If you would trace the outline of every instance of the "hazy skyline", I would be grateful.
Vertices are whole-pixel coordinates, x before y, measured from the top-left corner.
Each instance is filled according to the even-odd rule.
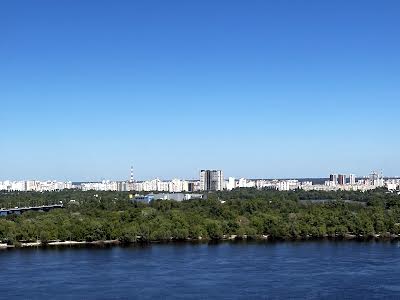
[[[400,175],[399,143],[400,75],[400,1],[250,1],[147,1],[143,2],[129,1],[9,1],[0,4],[0,127],[3,133],[0,145],[0,179],[52,179],[80,181],[103,179],[129,179],[130,165],[134,165],[136,179],[163,178],[197,178],[201,168],[223,169],[225,176],[257,178],[324,177],[331,172],[354,173],[362,177],[373,170],[383,170],[386,176]]]

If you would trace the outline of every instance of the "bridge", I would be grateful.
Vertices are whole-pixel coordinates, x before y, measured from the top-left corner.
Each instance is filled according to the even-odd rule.
[[[47,205],[28,207],[18,207],[7,209],[0,209],[0,216],[6,216],[12,214],[20,215],[21,214],[28,211],[32,211],[47,212],[53,209],[60,208],[64,208],[64,205],[62,204],[55,204],[53,205]]]

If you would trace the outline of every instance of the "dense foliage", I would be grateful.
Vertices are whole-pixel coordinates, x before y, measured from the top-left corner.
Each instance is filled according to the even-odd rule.
[[[283,192],[249,189],[239,189],[229,192],[210,193],[207,200],[193,200],[181,202],[161,200],[146,204],[130,202],[128,193],[114,192],[98,192],[66,191],[42,193],[0,193],[0,207],[7,207],[57,203],[61,200],[65,205],[65,209],[56,209],[49,212],[28,212],[21,215],[11,215],[0,218],[0,241],[11,243],[40,240],[44,243],[51,240],[62,240],[88,241],[117,239],[122,242],[182,240],[191,239],[221,239],[235,235],[239,238],[244,237],[256,238],[267,235],[271,238],[279,239],[337,237],[342,237],[351,234],[367,237],[378,234],[385,235],[400,233],[400,196],[381,190],[366,192],[309,192],[301,191]],[[334,200],[322,202],[313,202],[307,200]]]

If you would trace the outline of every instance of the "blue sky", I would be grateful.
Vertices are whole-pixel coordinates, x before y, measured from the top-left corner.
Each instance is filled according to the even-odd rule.
[[[400,175],[399,140],[400,117],[400,1],[128,1],[3,1],[0,6],[0,123],[2,134],[0,145],[0,179],[51,178],[65,180],[127,179],[130,165],[134,165],[136,178],[197,178],[201,168],[222,168],[226,176],[245,177],[320,177],[332,172],[352,172],[362,176],[374,169],[382,169],[386,175]]]

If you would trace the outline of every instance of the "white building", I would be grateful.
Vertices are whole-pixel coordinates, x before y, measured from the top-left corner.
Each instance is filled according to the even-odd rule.
[[[280,181],[279,183],[278,181],[277,188],[280,191],[289,191],[290,189],[290,185],[288,181]]]
[[[233,177],[229,177],[227,182],[226,183],[226,189],[229,191],[235,188],[236,186],[235,178]]]
[[[350,174],[349,177],[349,184],[351,185],[355,185],[356,183],[356,176],[354,174]]]
[[[238,187],[241,188],[247,188],[247,179],[243,178],[240,178],[238,183]]]

